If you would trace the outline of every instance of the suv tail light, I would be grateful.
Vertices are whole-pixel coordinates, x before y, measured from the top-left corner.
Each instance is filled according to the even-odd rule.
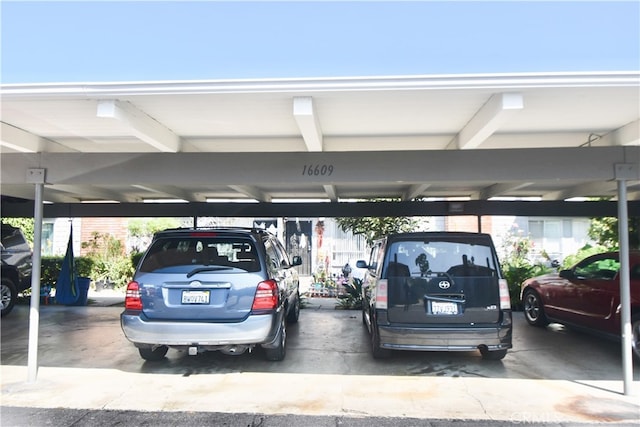
[[[510,296],[507,281],[504,279],[499,279],[499,286],[500,306],[501,310],[507,310],[511,309]]]
[[[133,281],[128,284],[125,297],[125,309],[130,310],[142,310],[142,303],[140,290],[138,282]]]
[[[277,308],[278,302],[278,287],[277,283],[273,280],[266,280],[258,284],[252,308],[252,310],[269,310]]]
[[[385,279],[381,279],[378,283],[377,290],[375,298],[375,307],[378,309],[388,309],[388,281]]]

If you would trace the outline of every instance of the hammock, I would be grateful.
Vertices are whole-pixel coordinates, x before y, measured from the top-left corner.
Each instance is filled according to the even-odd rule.
[[[56,303],[68,305],[76,303],[78,301],[80,294],[76,275],[73,248],[73,231],[71,228],[67,249],[56,284],[56,290],[55,297]]]

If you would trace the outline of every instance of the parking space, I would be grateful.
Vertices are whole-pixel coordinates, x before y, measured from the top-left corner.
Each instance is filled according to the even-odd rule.
[[[521,312],[514,315],[514,347],[502,361],[483,361],[478,352],[431,353],[396,352],[390,360],[379,361],[372,358],[359,311],[337,310],[332,299],[310,299],[308,306],[302,310],[299,323],[288,328],[288,350],[284,362],[267,362],[259,351],[238,356],[228,356],[213,352],[193,356],[171,349],[164,361],[152,363],[143,361],[134,347],[124,337],[119,325],[120,306],[65,307],[53,305],[41,307],[40,322],[38,382],[31,384],[26,383],[29,306],[17,306],[14,312],[2,320],[2,407],[16,407],[281,414],[353,417],[385,417],[451,420],[465,419],[525,422],[611,422],[636,423],[640,418],[637,396],[623,396],[619,345],[555,325],[542,329],[527,326]],[[640,374],[636,368],[633,384],[638,388]]]

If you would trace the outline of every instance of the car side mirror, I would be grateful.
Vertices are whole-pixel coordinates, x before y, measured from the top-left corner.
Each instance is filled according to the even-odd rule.
[[[302,265],[302,258],[299,256],[293,256],[292,263],[291,265],[293,266],[297,266]]]
[[[368,264],[363,260],[358,260],[356,263],[356,267],[359,268],[369,268]]]
[[[560,270],[559,275],[561,278],[570,279],[574,278],[575,276],[573,272],[573,270]]]

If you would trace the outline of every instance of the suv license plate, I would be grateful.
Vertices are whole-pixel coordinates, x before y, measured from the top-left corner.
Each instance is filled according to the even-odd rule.
[[[458,309],[458,304],[450,302],[445,302],[431,301],[431,313],[434,315],[455,315],[459,314]]]
[[[190,291],[186,290],[182,292],[182,304],[209,304],[210,297],[210,293],[208,290],[204,291]]]

